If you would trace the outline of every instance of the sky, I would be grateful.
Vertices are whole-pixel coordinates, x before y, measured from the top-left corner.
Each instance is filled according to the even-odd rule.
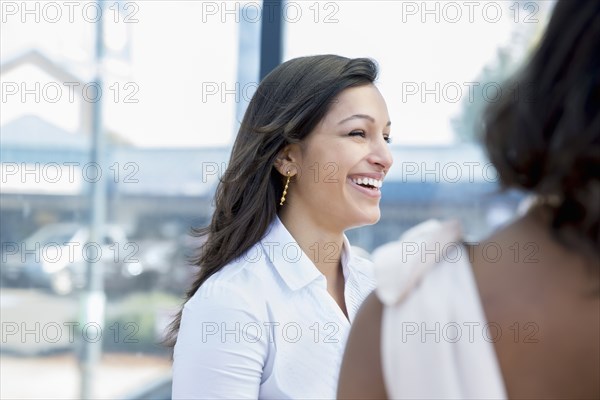
[[[235,89],[238,76],[239,32],[241,23],[259,24],[262,2],[163,1],[122,2],[118,13],[115,1],[106,1],[103,18],[95,18],[93,2],[36,2],[2,1],[0,52],[2,63],[31,48],[37,48],[88,83],[96,70],[93,62],[94,38],[97,21],[103,22],[107,55],[102,66],[104,84],[101,98],[104,126],[128,142],[143,147],[187,147],[228,146],[232,144],[237,126]],[[306,55],[332,53],[350,57],[372,57],[380,64],[379,87],[386,100],[393,124],[394,144],[416,145],[449,144],[455,140],[450,123],[471,90],[480,90],[475,81],[480,70],[495,57],[498,47],[510,44],[516,31],[525,29],[539,31],[546,22],[544,4],[502,1],[449,2],[376,1],[353,0],[349,1],[288,1],[285,5],[283,60]],[[92,87],[70,87],[34,67],[26,66],[2,75],[2,108],[0,126],[25,115],[36,115],[74,134],[86,127],[80,113],[84,107],[90,107],[97,96]],[[242,96],[250,97],[254,83],[242,89]],[[245,40],[257,42],[257,37]]]

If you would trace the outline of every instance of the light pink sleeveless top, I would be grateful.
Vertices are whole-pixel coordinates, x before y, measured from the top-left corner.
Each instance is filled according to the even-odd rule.
[[[506,392],[493,345],[494,340],[510,332],[501,332],[502,327],[487,322],[483,311],[466,248],[462,245],[460,225],[456,222],[441,222],[430,220],[419,225],[406,232],[399,241],[390,243],[377,249],[373,256],[377,284],[376,293],[384,305],[382,320],[381,353],[383,373],[388,396],[393,399],[506,399]]]

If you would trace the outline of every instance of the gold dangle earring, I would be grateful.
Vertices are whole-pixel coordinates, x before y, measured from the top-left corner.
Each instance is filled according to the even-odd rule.
[[[285,197],[287,193],[288,186],[291,178],[290,171],[288,170],[286,174],[287,174],[287,179],[282,196],[280,202],[280,206],[284,204],[285,200]]]

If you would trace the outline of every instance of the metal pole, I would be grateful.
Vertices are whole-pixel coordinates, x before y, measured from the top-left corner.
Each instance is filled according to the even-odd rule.
[[[88,257],[86,269],[86,287],[81,299],[81,318],[82,326],[92,326],[100,332],[100,338],[82,337],[79,364],[81,382],[79,398],[84,399],[90,399],[93,395],[97,365],[100,359],[102,348],[102,330],[104,326],[104,317],[105,299],[102,263],[94,262],[92,257]],[[91,183],[91,193],[89,231],[89,243],[96,245],[101,243],[106,216],[106,192],[105,147],[103,134],[102,111],[102,82],[104,48],[103,37],[103,17],[96,22],[95,69],[94,86],[99,92],[93,105],[92,122],[92,132],[91,163],[95,166],[99,174],[96,181]],[[104,9],[102,0],[96,0],[97,8],[102,15]]]
[[[260,81],[272,70],[281,63],[282,55],[282,0],[264,0],[263,3],[262,15],[260,61]]]

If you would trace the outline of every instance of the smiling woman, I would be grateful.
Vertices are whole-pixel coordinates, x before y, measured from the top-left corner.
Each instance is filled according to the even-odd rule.
[[[314,216],[321,226],[326,224],[328,231],[340,233],[349,228],[377,222],[380,216],[379,201],[381,194],[380,189],[384,177],[392,162],[388,148],[390,123],[385,101],[375,86],[367,85],[347,89],[337,96],[328,113],[305,140],[298,144],[292,144],[283,149],[276,163],[276,167],[283,175],[289,170],[295,175],[294,169],[306,172],[297,178],[294,189],[288,196],[291,205],[282,209],[279,214],[283,221],[293,220],[292,215]],[[309,232],[315,230],[307,226]]]
[[[207,239],[196,262],[200,268],[183,308],[171,326],[170,344],[174,345],[173,398],[334,398],[343,351],[350,326],[362,301],[374,287],[371,264],[353,254],[344,230],[375,223],[380,219],[380,188],[393,160],[389,149],[390,121],[385,101],[373,83],[377,75],[377,66],[369,59],[348,59],[334,54],[293,59],[279,66],[261,82],[247,109],[233,148],[230,161],[216,192],[214,215],[209,226],[196,232]]]

